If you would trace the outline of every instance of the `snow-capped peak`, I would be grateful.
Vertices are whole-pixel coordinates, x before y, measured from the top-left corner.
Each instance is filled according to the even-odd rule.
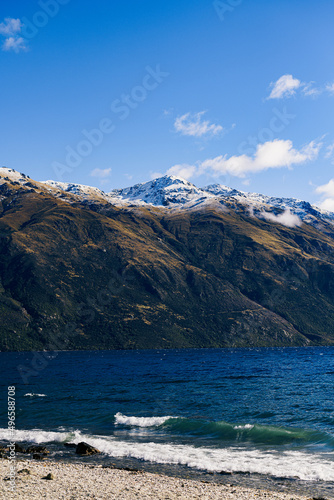
[[[197,188],[195,185],[184,179],[179,177],[167,175],[147,182],[134,185],[134,186],[122,189],[116,189],[107,194],[114,200],[124,201],[122,203],[131,203],[148,204],[158,206],[163,206],[179,204],[182,205],[206,194],[201,188]]]

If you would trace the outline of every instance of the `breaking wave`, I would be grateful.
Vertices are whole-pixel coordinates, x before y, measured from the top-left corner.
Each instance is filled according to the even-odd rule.
[[[158,426],[162,424],[168,420],[174,418],[170,416],[158,417],[144,417],[126,416],[118,412],[115,416],[115,423],[120,424],[133,426],[140,427],[149,427]]]
[[[249,443],[267,445],[285,445],[289,444],[304,445],[323,445],[334,451],[334,436],[324,432],[293,428],[289,428],[251,424],[234,424],[223,421],[211,421],[195,420],[184,418],[167,416],[161,417],[141,417],[125,416],[118,412],[115,416],[115,423],[136,427],[156,427],[168,433],[212,439],[237,443]]]
[[[161,464],[180,464],[196,469],[219,472],[223,470],[230,472],[243,472],[264,474],[276,477],[297,478],[304,480],[313,480],[334,481],[334,471],[333,462],[330,458],[332,454],[319,454],[296,450],[285,450],[281,451],[254,449],[244,446],[229,446],[221,448],[170,443],[140,442],[119,440],[112,436],[104,436],[85,434],[78,430],[66,432],[51,432],[36,429],[32,430],[16,430],[15,441],[27,441],[38,444],[53,442],[59,443],[66,442],[78,443],[83,441],[97,448],[102,452],[111,457],[130,457]],[[0,439],[4,440],[9,437],[7,429],[0,429]]]

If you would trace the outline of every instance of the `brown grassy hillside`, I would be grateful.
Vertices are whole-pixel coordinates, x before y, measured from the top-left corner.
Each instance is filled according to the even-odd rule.
[[[0,314],[0,350],[22,350],[50,348],[83,349],[256,346],[278,346],[334,344],[334,241],[329,231],[320,231],[307,224],[291,229],[276,223],[262,221],[228,205],[189,211],[152,208],[119,209],[105,203],[87,204],[75,199],[61,200],[46,190],[36,188],[34,184],[24,187],[9,181],[0,186]]]

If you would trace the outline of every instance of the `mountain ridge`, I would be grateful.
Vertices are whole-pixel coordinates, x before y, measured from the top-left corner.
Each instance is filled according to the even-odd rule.
[[[124,207],[136,205],[141,206],[150,206],[185,209],[195,208],[201,205],[220,200],[234,201],[247,206],[253,209],[276,208],[283,210],[291,210],[304,221],[310,222],[307,216],[315,214],[329,221],[334,221],[334,213],[323,209],[313,204],[297,198],[276,197],[253,192],[245,192],[219,184],[213,184],[200,188],[183,178],[172,175],[166,175],[152,180],[136,184],[132,186],[105,192],[99,188],[86,185],[49,180],[45,181],[39,181],[39,184],[69,194],[78,196],[86,200],[97,201],[104,200],[117,206]],[[25,185],[29,177],[12,169],[0,167],[0,180],[10,173],[16,181],[20,181]]]
[[[229,203],[234,202],[249,207],[253,214],[260,213],[267,209],[275,208],[285,211],[291,211],[304,222],[313,224],[312,216],[316,215],[328,222],[334,221],[334,213],[322,209],[305,201],[296,198],[274,197],[251,192],[244,192],[218,184],[214,184],[199,188],[192,183],[179,177],[166,175],[162,177],[126,188],[115,189],[107,193],[91,187],[66,183],[62,186],[54,181],[45,181],[45,184],[51,184],[65,190],[82,196],[85,191],[89,197],[92,189],[98,190],[100,195],[108,202],[120,207],[136,205],[141,206],[149,205],[177,209],[193,209],[211,203],[228,201]]]
[[[61,349],[110,349],[319,345],[334,345],[334,232],[332,218],[308,205],[299,207],[305,220],[288,226],[285,213],[288,208],[269,206],[264,210],[262,201],[251,211],[248,204],[230,196],[211,196],[202,200],[202,191],[186,181],[174,178],[156,180],[154,202],[167,200],[168,206],[131,202],[125,205],[112,203],[98,187],[89,189],[67,184],[63,185],[37,182],[11,169],[0,169],[0,344],[0,350],[52,350],[55,343]],[[131,191],[131,196],[147,194],[147,185]],[[291,216],[297,217],[290,206]],[[71,324],[72,335],[67,334]]]

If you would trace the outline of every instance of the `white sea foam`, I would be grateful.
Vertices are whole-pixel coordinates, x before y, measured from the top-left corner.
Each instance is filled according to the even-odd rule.
[[[169,416],[157,417],[142,417],[126,416],[118,412],[115,416],[115,424],[122,424],[140,427],[147,427],[158,426],[162,424],[166,421],[172,418],[177,418]]]
[[[244,425],[240,425],[234,426],[234,429],[237,430],[250,430],[254,428],[254,425],[250,424],[246,424]]]
[[[70,441],[76,443],[83,441],[97,448],[102,452],[113,457],[130,457],[163,464],[181,464],[193,468],[218,472],[222,470],[233,472],[239,471],[264,474],[279,477],[297,477],[303,480],[313,480],[334,481],[334,471],[332,454],[324,455],[307,453],[295,450],[285,451],[280,453],[276,451],[248,449],[244,447],[213,448],[203,447],[196,447],[189,445],[147,442],[123,441],[111,436],[100,436],[84,434],[79,431],[67,432],[49,432],[36,429],[34,430],[17,430],[15,438],[16,442],[25,441],[36,443],[59,442]],[[8,429],[0,429],[0,439],[9,439]]]
[[[27,393],[23,396],[26,397],[46,397],[46,394],[32,393]]]
[[[40,429],[24,430],[16,429],[14,432],[14,441],[19,442],[25,441],[38,444],[42,443],[53,442],[59,442],[68,441],[76,438],[80,435],[80,431],[66,432],[57,432],[38,430]],[[0,428],[0,440],[12,440],[9,429]]]

